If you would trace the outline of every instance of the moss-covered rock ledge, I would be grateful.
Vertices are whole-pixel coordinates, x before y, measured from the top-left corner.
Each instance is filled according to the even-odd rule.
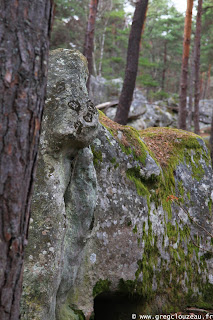
[[[89,122],[83,123],[82,117],[87,110],[82,109],[81,125],[73,126],[77,130],[70,135],[66,125],[71,118],[79,124],[78,115],[69,109],[69,99],[63,96],[68,91],[63,91],[54,93],[53,106],[57,103],[57,114],[67,116],[59,129],[49,121],[44,122],[43,131],[50,130],[63,132],[66,143],[61,143],[61,134],[55,134],[54,143],[59,149],[49,148],[49,143],[53,142],[52,135],[46,135],[42,143],[38,167],[36,190],[33,201],[32,223],[30,227],[29,244],[25,265],[24,296],[22,306],[22,319],[47,320],[93,320],[95,311],[97,320],[99,319],[97,306],[100,301],[122,301],[126,311],[117,318],[108,317],[108,319],[131,319],[131,313],[150,314],[176,311],[186,306],[207,307],[213,309],[213,241],[210,235],[213,231],[213,214],[212,210],[213,192],[212,170],[208,152],[202,139],[197,135],[180,130],[165,128],[150,128],[139,132],[129,126],[121,126],[113,122],[100,113],[97,133],[96,113],[92,113],[93,125]],[[78,142],[79,127],[83,130],[85,124],[95,138],[88,148],[83,146],[84,136],[80,135],[81,144],[72,142],[73,135]],[[82,90],[77,91],[74,82],[74,90],[68,90],[76,104],[88,108],[87,98],[83,100]],[[76,76],[80,80],[78,68],[74,65]],[[55,66],[61,61],[56,54]],[[64,70],[66,70],[66,62],[63,58]],[[58,77],[54,75],[56,83]]]

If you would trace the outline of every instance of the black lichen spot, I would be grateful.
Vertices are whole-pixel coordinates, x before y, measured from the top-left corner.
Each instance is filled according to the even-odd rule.
[[[63,81],[61,81],[56,84],[56,88],[55,89],[56,93],[62,93],[60,92],[65,91],[65,82]]]
[[[76,133],[79,134],[81,133],[83,125],[80,121],[78,121],[74,124],[75,130],[76,128]]]
[[[87,122],[92,122],[93,117],[93,113],[92,115],[89,111],[84,117],[83,115],[83,119]]]
[[[96,110],[92,101],[90,99],[88,100],[87,101],[87,109],[88,111],[86,115],[82,117],[84,118],[83,119],[87,122],[92,122],[93,118],[93,116],[96,112]]]
[[[95,114],[96,110],[92,101],[90,99],[88,100],[87,101],[87,108],[89,112]]]
[[[78,113],[79,113],[81,106],[79,102],[74,100],[72,100],[68,102],[68,105],[70,108]]]

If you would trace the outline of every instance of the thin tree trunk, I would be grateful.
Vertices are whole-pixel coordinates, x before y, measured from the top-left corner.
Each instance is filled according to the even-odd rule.
[[[202,6],[202,0],[198,0],[197,16],[196,23],[195,42],[194,62],[195,70],[195,81],[194,100],[194,130],[196,134],[200,134],[199,119],[199,110],[200,90],[200,48],[201,28]]]
[[[202,94],[202,100],[204,100],[206,96],[207,82],[208,82],[207,78],[208,80],[208,72],[203,72],[203,79]]]
[[[166,67],[167,61],[167,42],[165,39],[164,46],[164,65],[162,74],[162,78],[161,89],[164,90],[165,84]]]
[[[128,115],[132,100],[134,90],[135,86],[138,67],[139,52],[140,46],[140,42],[147,11],[148,4],[148,0],[139,0],[136,4],[134,15],[129,38],[127,56],[127,61],[126,65],[125,76],[123,85],[115,118],[114,122],[115,121],[121,124],[126,124],[128,119]]]
[[[19,308],[22,286],[23,262],[24,249],[27,242],[27,238],[32,190],[34,179],[40,130],[41,120],[45,96],[48,58],[50,29],[53,5],[51,0],[40,1],[36,0],[26,1],[0,0],[0,41],[1,45],[0,52],[0,157],[0,234],[0,320],[19,320]]]
[[[207,99],[210,99],[210,90],[211,76],[211,65],[209,65],[208,73],[207,88]]]
[[[204,86],[202,99],[205,100],[207,95],[208,89],[208,81],[209,81],[208,79],[210,78],[211,70],[211,65],[209,65],[208,71],[207,71],[205,79],[205,83]]]
[[[202,100],[203,98],[203,84],[205,76],[205,73],[204,72],[200,74],[200,79],[201,77],[200,84],[200,96]]]
[[[192,125],[192,118],[193,100],[193,92],[194,74],[194,49],[191,55],[190,68],[189,89],[189,95],[188,112],[188,124],[187,126],[189,131],[191,131]]]
[[[100,54],[100,58],[98,72],[98,76],[100,76],[101,78],[102,72],[102,64],[104,51],[105,37],[106,28],[105,26],[104,32],[102,36],[101,47]]]
[[[86,58],[87,58],[88,64],[89,75],[87,83],[87,87],[89,91],[90,78],[90,75],[93,74],[93,58],[94,44],[94,40],[95,24],[97,11],[98,5],[99,0],[91,0],[90,3],[89,15],[86,33],[85,38],[84,48],[83,53]]]
[[[101,45],[100,54],[100,58],[98,70],[98,76],[100,76],[101,78],[102,72],[102,66],[104,51],[105,39],[106,31],[109,19],[109,17],[108,17],[105,22],[103,35],[102,36]],[[112,0],[110,0],[110,1],[109,9],[107,10],[111,11],[112,9]]]
[[[184,33],[183,51],[182,62],[181,76],[180,85],[180,94],[179,115],[179,128],[186,130],[186,125],[187,111],[186,106],[187,88],[188,66],[189,55],[190,49],[191,27],[192,22],[192,18],[193,0],[187,0],[187,7],[185,20]]]
[[[211,129],[210,138],[209,142],[210,142],[211,158],[212,167],[213,169],[213,112],[212,114]]]
[[[97,77],[97,69],[95,59],[95,55],[93,51],[92,56],[93,64],[94,76]]]

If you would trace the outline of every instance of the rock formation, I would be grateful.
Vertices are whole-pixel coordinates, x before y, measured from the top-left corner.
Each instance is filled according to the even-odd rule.
[[[43,122],[36,183],[33,199],[32,214],[25,265],[23,298],[22,303],[22,319],[39,320],[69,320],[94,319],[94,311],[96,319],[130,319],[132,313],[142,314],[169,313],[187,305],[206,306],[213,307],[213,240],[211,236],[213,224],[212,215],[213,190],[212,171],[209,154],[202,139],[197,135],[180,130],[165,128],[149,128],[140,132],[130,127],[116,124],[100,113],[98,122],[97,113],[87,95],[86,88],[86,68],[84,58],[76,51],[60,49],[52,52],[50,58],[48,93]]]
[[[92,153],[88,146],[97,135],[98,129],[98,114],[88,96],[86,87],[87,73],[86,60],[80,53],[70,50],[55,50],[50,56],[47,96],[43,119],[36,182],[32,204],[32,210],[29,241],[26,256],[22,319],[42,319],[51,320],[55,319],[56,305],[56,297],[59,290],[59,286],[64,287],[60,290],[65,294],[75,279],[80,262],[82,250],[87,231],[91,223],[96,200],[96,175],[92,160]],[[72,250],[67,252],[67,248],[76,247]],[[82,168],[79,174],[78,162]]]

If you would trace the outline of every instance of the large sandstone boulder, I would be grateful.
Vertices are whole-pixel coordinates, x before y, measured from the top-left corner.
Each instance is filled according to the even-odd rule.
[[[86,58],[77,51],[58,49],[50,54],[47,96],[43,119],[36,181],[32,205],[32,210],[29,241],[26,253],[22,310],[22,319],[34,320],[40,319],[51,320],[55,319],[56,305],[56,298],[60,284],[64,283],[61,296],[67,291],[66,286],[70,287],[73,283],[79,266],[86,233],[91,223],[96,200],[96,175],[92,161],[92,152],[87,147],[97,135],[98,125],[98,114],[87,94],[86,81],[88,76]],[[75,247],[70,256],[65,259],[67,247]],[[78,162],[81,166],[81,171],[78,175]],[[88,202],[88,193],[90,197]]]
[[[175,311],[186,306],[209,307],[213,308],[213,242],[211,235],[213,228],[212,212],[213,192],[212,170],[208,152],[202,139],[197,135],[180,130],[165,128],[151,128],[141,131],[137,131],[131,127],[118,125],[100,113],[98,125],[97,114],[88,98],[85,87],[86,69],[84,58],[76,51],[64,50],[57,50],[51,53],[50,62],[48,96],[45,110],[36,183],[33,199],[32,214],[29,237],[29,244],[25,260],[24,289],[22,305],[22,319],[43,320],[61,320],[102,319],[122,320],[131,319],[131,314],[152,314]]]
[[[98,196],[97,203],[94,213],[94,223],[84,251],[84,261],[81,265],[75,286],[72,290],[67,302],[81,310],[87,315],[89,311],[93,309],[93,299],[97,296],[96,305],[117,299],[109,294],[121,295],[125,294],[133,297],[132,308],[120,319],[130,319],[131,313],[152,314],[179,310],[187,305],[206,306],[212,306],[213,272],[212,240],[208,232],[212,233],[212,208],[213,192],[212,169],[210,165],[208,152],[203,141],[197,136],[180,130],[165,128],[151,128],[138,132],[132,128],[120,126],[101,115],[100,120],[103,125],[99,130],[99,134],[92,144],[94,160],[98,183]],[[172,194],[181,200],[180,205],[168,201]],[[102,319],[111,319],[112,313],[107,317]],[[100,308],[96,307],[97,313]]]

